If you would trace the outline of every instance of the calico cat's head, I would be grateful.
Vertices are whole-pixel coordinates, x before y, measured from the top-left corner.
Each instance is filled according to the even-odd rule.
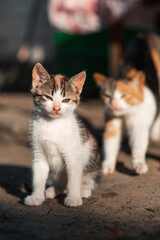
[[[145,81],[145,75],[143,72],[139,71],[138,73],[138,70],[135,74],[131,74],[129,80],[128,78],[124,79],[116,80],[112,78],[108,78],[105,76],[99,73],[94,73],[93,77],[97,83],[100,87],[101,91],[100,95],[102,100],[105,105],[106,109],[111,112],[115,115],[119,116],[124,114],[131,110],[133,106],[137,105],[143,102],[144,94],[143,87],[144,89]]]
[[[33,95],[35,104],[36,110],[42,114],[47,117],[54,118],[58,118],[59,116],[63,116],[69,114],[67,113],[73,112],[77,105],[79,101],[81,91],[86,77],[86,73],[83,71],[71,78],[70,79],[63,75],[57,74],[59,75],[49,75],[46,70],[45,70],[41,64],[37,63],[33,69],[32,76],[32,89],[31,91]]]

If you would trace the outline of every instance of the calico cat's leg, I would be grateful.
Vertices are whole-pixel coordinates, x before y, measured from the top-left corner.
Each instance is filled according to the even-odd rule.
[[[64,204],[67,206],[74,207],[82,205],[83,202],[81,196],[81,191],[82,173],[82,162],[80,158],[79,158],[76,153],[74,157],[73,153],[71,157],[70,155],[69,158],[66,158],[66,164],[68,177],[67,192],[67,196],[65,199]],[[75,148],[75,153],[78,152],[77,148],[76,150]],[[73,149],[72,151],[74,152]]]
[[[107,121],[106,124],[105,130],[103,143],[104,151],[104,156],[105,158],[102,165],[102,174],[105,175],[109,173],[113,173],[115,169],[117,157],[119,151],[121,139],[122,125],[122,119],[120,118],[112,118]]]
[[[148,166],[146,162],[145,157],[148,145],[149,139],[149,130],[147,127],[141,126],[132,126],[132,127],[129,131],[129,139],[131,148],[132,156],[132,166],[136,173],[138,174],[142,174],[147,173],[148,169]]]
[[[36,159],[35,157],[32,164],[33,178],[33,191],[31,195],[26,197],[24,202],[26,205],[35,206],[41,205],[45,199],[44,193],[45,189],[45,186],[49,171],[49,166],[47,162],[42,154],[38,154],[37,156],[36,154]]]

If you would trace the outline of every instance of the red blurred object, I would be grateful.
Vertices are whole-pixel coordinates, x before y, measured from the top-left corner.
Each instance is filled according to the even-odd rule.
[[[72,0],[50,0],[48,8],[49,16],[50,23],[56,28],[63,31],[75,34],[82,34],[99,31],[104,25],[108,26],[116,21],[126,14],[126,13],[136,2],[142,0],[84,0],[78,1]]]

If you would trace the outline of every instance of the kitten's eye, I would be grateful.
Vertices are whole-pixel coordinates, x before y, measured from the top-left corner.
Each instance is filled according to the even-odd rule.
[[[52,97],[48,96],[49,95],[44,95],[45,99],[53,101]]]
[[[121,97],[122,98],[126,98],[128,95],[128,93],[124,93]]]
[[[63,99],[63,101],[61,102],[67,103],[71,100],[68,98],[67,99]]]

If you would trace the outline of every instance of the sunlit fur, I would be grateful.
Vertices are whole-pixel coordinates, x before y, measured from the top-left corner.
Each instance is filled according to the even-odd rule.
[[[32,92],[34,99],[35,109],[33,117],[31,132],[32,148],[32,161],[33,183],[33,191],[31,195],[25,198],[25,204],[32,206],[41,205],[46,198],[53,198],[61,193],[65,192],[67,195],[65,199],[64,204],[71,207],[75,207],[82,204],[82,198],[88,198],[91,194],[91,190],[95,188],[100,172],[101,165],[100,156],[97,150],[98,147],[97,142],[83,122],[79,120],[74,111],[79,101],[79,97],[87,74],[83,71],[70,79],[62,75],[49,75],[46,71],[40,64],[36,64],[33,70]]]
[[[95,74],[94,77],[101,89],[101,98],[104,104],[105,108],[106,118],[106,122],[104,136],[104,152],[105,158],[103,164],[103,174],[111,173],[114,171],[116,164],[117,156],[119,151],[121,139],[123,125],[125,125],[125,131],[128,135],[131,148],[132,156],[132,166],[136,173],[140,174],[148,172],[148,167],[145,160],[145,156],[147,149],[149,138],[150,130],[154,120],[156,114],[157,108],[156,101],[154,96],[150,89],[145,85],[145,76],[143,72],[137,72],[134,77],[129,80],[125,79],[120,79],[117,81],[113,79],[110,79],[102,75],[102,76]]]

